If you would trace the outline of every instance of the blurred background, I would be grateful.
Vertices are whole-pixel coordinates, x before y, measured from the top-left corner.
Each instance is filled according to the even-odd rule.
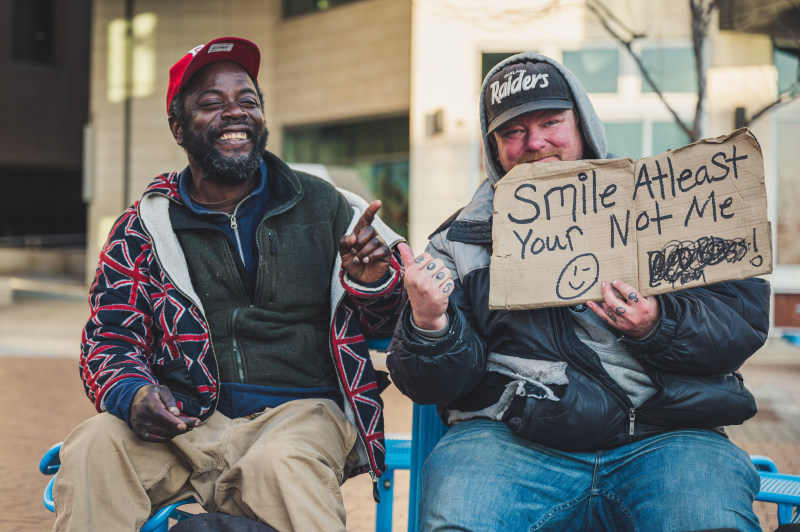
[[[0,372],[4,382],[53,356],[61,359],[40,371],[80,396],[76,363],[81,326],[87,315],[86,289],[111,224],[157,174],[184,168],[187,160],[167,129],[165,98],[169,67],[188,50],[217,36],[239,36],[255,41],[263,51],[259,83],[265,94],[270,149],[287,161],[324,175],[348,189],[384,200],[381,216],[421,251],[430,233],[454,211],[464,205],[484,176],[478,110],[479,89],[486,72],[501,59],[520,51],[537,51],[560,61],[581,79],[605,125],[611,153],[638,159],[748,126],[759,140],[764,155],[769,214],[773,233],[773,303],[771,341],[800,332],[800,67],[800,2],[793,0],[309,0],[0,0],[0,356],[37,358]],[[781,349],[781,371],[800,374],[800,348]],[[92,414],[84,397],[86,410],[61,413],[70,421],[45,437],[62,439],[74,419]],[[38,455],[50,442],[19,440],[18,445]],[[7,462],[11,444],[0,438],[0,461]],[[776,404],[789,399],[771,390]],[[797,415],[790,405],[778,414]]]
[[[268,148],[292,163],[325,165],[345,185],[384,200],[382,216],[420,251],[426,244],[428,234],[466,201],[484,176],[477,107],[479,89],[486,71],[504,57],[520,51],[538,51],[563,63],[582,80],[605,124],[611,153],[637,159],[746,126],[756,134],[764,153],[774,250],[774,324],[776,328],[800,327],[800,182],[800,151],[794,148],[800,133],[798,58],[800,51],[800,7],[796,0],[245,0],[224,2],[205,0],[0,0],[0,227],[0,275],[57,274],[88,281],[110,225],[157,174],[185,167],[185,154],[175,145],[166,123],[165,96],[169,66],[189,49],[218,36],[235,35],[251,39],[262,48],[260,83],[264,91],[270,137]]]

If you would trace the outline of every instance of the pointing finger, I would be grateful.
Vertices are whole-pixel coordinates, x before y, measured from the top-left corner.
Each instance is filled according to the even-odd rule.
[[[380,208],[382,204],[380,200],[375,200],[367,207],[357,222],[352,232],[352,235],[359,235],[364,228],[372,224],[373,221],[377,212]]]

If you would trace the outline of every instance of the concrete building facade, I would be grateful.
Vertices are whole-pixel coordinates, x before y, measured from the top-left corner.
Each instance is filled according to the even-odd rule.
[[[185,166],[185,156],[175,144],[168,129],[164,101],[169,65],[189,49],[216,36],[235,35],[254,40],[262,49],[260,84],[266,98],[266,117],[271,136],[267,147],[291,162],[351,165],[380,197],[397,195],[390,217],[419,253],[426,245],[428,236],[448,215],[465,204],[483,177],[482,142],[477,112],[479,91],[485,71],[504,56],[521,51],[538,51],[564,63],[582,79],[606,127],[611,152],[638,159],[684,145],[689,141],[660,99],[644,81],[634,61],[583,0],[237,0],[223,3],[210,0],[134,1],[93,0],[88,180],[89,184],[87,273],[93,270],[98,251],[112,222],[156,174]],[[704,138],[728,133],[776,99],[781,81],[773,43],[768,35],[720,29],[715,16],[703,51],[708,63],[706,108],[699,120]],[[749,125],[761,143],[765,159],[775,262],[773,285],[784,314],[775,325],[800,327],[800,250],[793,240],[800,223],[793,206],[800,200],[797,151],[790,146],[800,133],[800,105],[790,103],[763,114]],[[618,23],[640,35],[631,46],[655,72],[670,105],[686,123],[694,119],[696,91],[688,1],[603,0]]]

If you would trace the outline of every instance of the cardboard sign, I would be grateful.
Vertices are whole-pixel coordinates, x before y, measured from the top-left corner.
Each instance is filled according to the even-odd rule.
[[[495,193],[493,223],[493,252],[490,269],[490,309],[519,309],[569,305],[602,299],[600,282],[619,279],[629,283],[646,296],[723,281],[749,277],[772,272],[771,233],[767,215],[763,160],[759,145],[752,134],[744,128],[725,136],[701,140],[688,146],[634,162],[630,159],[592,160],[520,164],[498,182]]]

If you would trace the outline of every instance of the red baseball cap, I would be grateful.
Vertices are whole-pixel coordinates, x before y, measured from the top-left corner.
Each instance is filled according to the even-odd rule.
[[[260,65],[260,50],[254,43],[245,39],[234,37],[225,37],[215,39],[203,45],[199,45],[188,52],[170,68],[169,77],[169,82],[166,101],[168,114],[172,100],[189,81],[194,74],[204,66],[217,61],[230,61],[238,64],[244,68],[253,79],[257,79]]]

